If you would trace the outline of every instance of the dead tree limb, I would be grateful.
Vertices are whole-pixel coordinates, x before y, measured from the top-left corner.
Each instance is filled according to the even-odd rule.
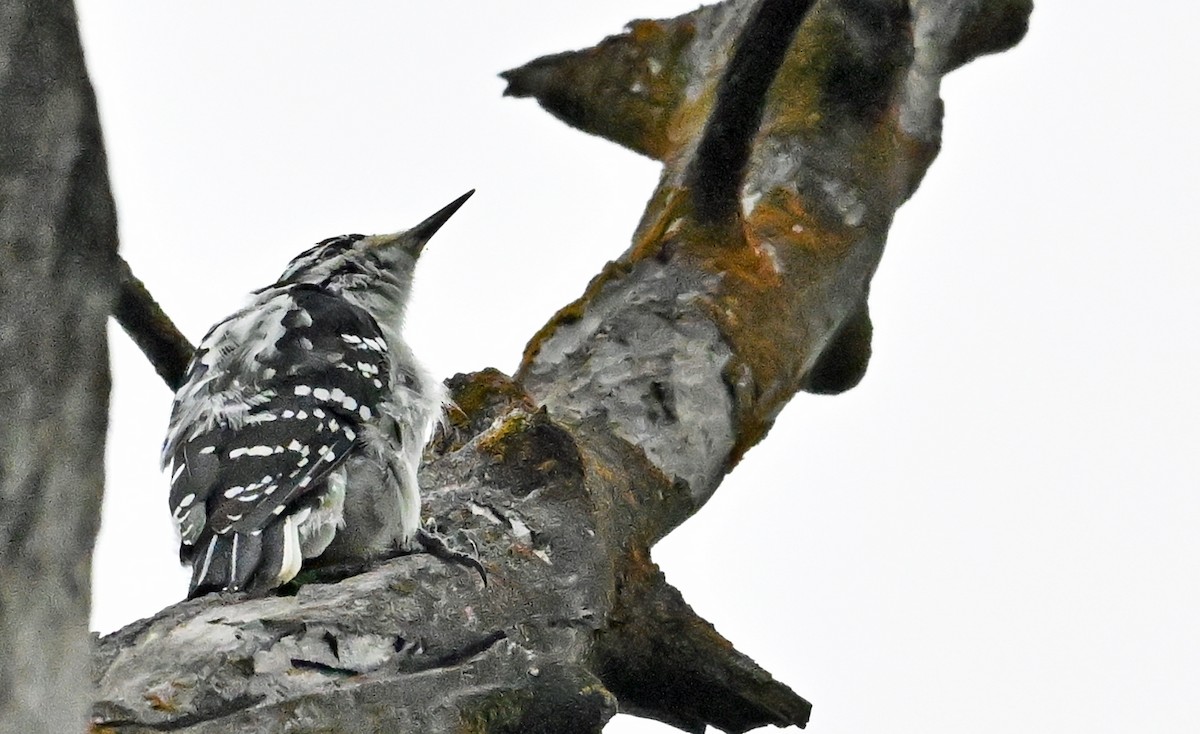
[[[837,393],[861,378],[870,351],[866,293],[895,210],[912,193],[939,147],[941,114],[938,87],[942,74],[976,54],[1006,48],[1020,38],[1030,9],[1027,0],[821,0],[776,62],[755,55],[755,44],[738,44],[758,6],[748,0],[730,0],[668,21],[640,21],[595,48],[541,59],[504,74],[513,95],[532,96],[567,122],[663,160],[665,172],[629,248],[530,341],[515,382],[495,371],[457,376],[450,385],[460,409],[422,467],[426,523],[480,554],[491,583],[426,556],[401,557],[342,581],[303,584],[295,595],[258,599],[212,596],[172,607],[101,640],[95,660],[97,730],[213,732],[314,731],[596,732],[619,707],[699,733],[708,725],[736,733],[766,724],[804,726],[809,704],[737,651],[683,601],[650,560],[650,547],[704,504],[744,451],[764,436],[778,412],[798,389]],[[729,104],[729,57],[769,82]],[[721,204],[693,195],[711,183]]]

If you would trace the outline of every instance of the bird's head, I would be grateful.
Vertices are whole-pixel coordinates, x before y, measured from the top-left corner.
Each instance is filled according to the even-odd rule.
[[[415,265],[425,245],[475,191],[471,190],[412,228],[395,234],[365,236],[358,234],[345,235],[324,240],[293,259],[273,287],[281,287],[303,283],[318,285],[349,297],[364,300],[379,298],[396,303],[401,308],[407,298]]]

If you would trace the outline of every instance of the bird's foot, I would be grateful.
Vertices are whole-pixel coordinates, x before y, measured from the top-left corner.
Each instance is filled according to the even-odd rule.
[[[426,552],[444,561],[457,564],[475,571],[479,574],[485,587],[488,583],[487,572],[481,562],[473,555],[450,548],[445,539],[442,535],[429,531],[424,528],[418,528],[414,538],[417,544]]]

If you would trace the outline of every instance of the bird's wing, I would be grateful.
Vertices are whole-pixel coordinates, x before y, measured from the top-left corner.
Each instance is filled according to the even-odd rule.
[[[360,439],[363,423],[372,420],[390,391],[388,349],[378,324],[366,311],[314,286],[291,286],[219,324],[200,345],[186,384],[179,391],[164,454],[171,471],[170,504],[181,534],[181,553],[186,559],[203,535],[229,533],[256,534],[305,507],[305,498],[322,486],[322,480],[343,461]]]

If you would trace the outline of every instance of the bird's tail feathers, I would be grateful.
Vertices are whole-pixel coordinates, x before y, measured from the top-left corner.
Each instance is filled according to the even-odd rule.
[[[290,579],[279,580],[281,570],[291,563],[299,564],[289,557],[285,527],[286,523],[273,523],[259,534],[240,533],[233,531],[222,535],[205,531],[191,558],[193,572],[187,598],[193,598],[215,591],[265,591]]]

